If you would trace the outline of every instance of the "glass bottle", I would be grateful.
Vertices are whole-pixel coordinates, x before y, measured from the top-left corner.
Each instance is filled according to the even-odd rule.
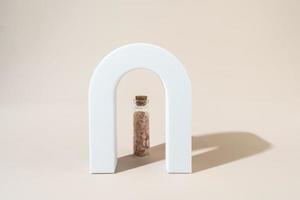
[[[150,141],[149,132],[149,120],[148,105],[148,101],[147,96],[137,96],[135,97],[134,106],[133,123],[134,129],[134,155],[139,156],[144,156],[149,154]]]

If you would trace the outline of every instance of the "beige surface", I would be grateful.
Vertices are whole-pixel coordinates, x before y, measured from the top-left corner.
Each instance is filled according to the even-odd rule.
[[[299,1],[286,0],[222,1],[132,1],[30,1],[1,0],[0,5],[0,199],[190,199],[279,199],[299,199],[300,171],[300,105],[300,6]],[[117,175],[88,175],[88,141],[87,96],[89,79],[93,70],[103,56],[114,48],[132,42],[147,42],[159,45],[174,53],[185,65],[193,85],[193,175],[167,175],[164,168],[164,93],[159,79],[151,72],[140,70],[129,73],[120,83],[118,91],[118,147],[120,159]],[[132,99],[135,94],[149,94],[151,109],[151,157],[138,160],[126,155],[132,153]]]

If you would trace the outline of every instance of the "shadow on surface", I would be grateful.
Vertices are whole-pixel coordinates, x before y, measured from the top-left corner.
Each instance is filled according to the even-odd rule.
[[[221,165],[244,158],[260,153],[270,148],[271,148],[271,144],[254,134],[245,132],[224,132],[220,133],[216,133],[196,136],[192,136],[192,150],[197,154],[192,156],[192,167],[193,173],[214,167]],[[150,154],[146,156],[142,157],[138,157],[133,155],[128,155],[118,158],[118,163],[116,171],[117,173],[135,168],[149,164],[155,162],[163,160],[165,157],[165,144],[160,144],[150,148]],[[203,150],[209,150],[198,154],[194,151]]]

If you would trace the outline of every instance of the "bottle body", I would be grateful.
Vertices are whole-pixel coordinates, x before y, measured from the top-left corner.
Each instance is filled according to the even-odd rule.
[[[147,106],[148,101],[146,97],[144,96],[136,96],[135,103],[133,118],[134,134],[134,139],[133,137],[134,143],[134,155],[139,156],[144,156],[149,154],[150,143],[149,126],[149,119],[148,104]]]

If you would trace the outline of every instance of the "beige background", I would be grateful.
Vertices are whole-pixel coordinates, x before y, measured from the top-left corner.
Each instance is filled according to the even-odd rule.
[[[78,1],[0,0],[0,199],[208,199],[299,199],[300,173],[300,37],[300,2],[295,0],[201,1],[160,1],[156,0],[98,1]],[[160,45],[175,54],[185,65],[193,85],[193,175],[169,175],[164,172],[164,92],[158,77],[150,72],[139,70],[130,73],[121,80],[118,91],[118,153],[120,157],[118,173],[113,175],[88,175],[88,127],[87,98],[89,79],[95,67],[104,56],[114,48],[133,42],[146,42]],[[151,156],[140,160],[127,155],[132,152],[132,97],[137,94],[148,94],[150,99],[151,131]]]

